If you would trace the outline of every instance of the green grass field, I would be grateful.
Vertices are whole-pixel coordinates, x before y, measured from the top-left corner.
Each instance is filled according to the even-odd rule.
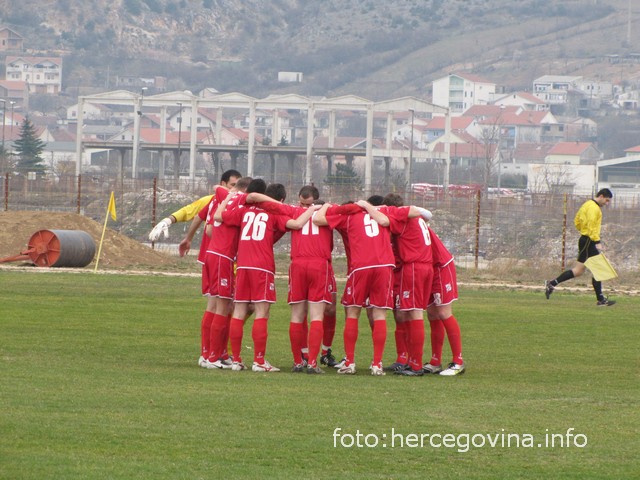
[[[284,372],[271,374],[205,370],[197,367],[200,319],[206,302],[199,295],[199,278],[108,274],[0,270],[0,479],[268,479],[528,478],[533,479],[638,478],[639,378],[637,322],[640,298],[621,296],[612,308],[596,308],[593,296],[559,291],[547,302],[542,291],[512,291],[504,289],[463,290],[454,309],[461,325],[468,372],[461,377],[373,377],[368,374],[372,342],[366,321],[362,318],[356,358],[359,368],[357,376],[291,374],[285,283],[279,285],[280,302],[272,310],[267,358]],[[393,327],[390,321],[385,362],[393,362]],[[334,350],[341,355],[343,315],[339,315]],[[577,444],[567,445],[567,429],[572,429]],[[250,330],[247,325],[244,344],[250,348]],[[346,448],[352,441],[367,446]],[[556,446],[547,448],[553,434]],[[498,444],[491,447],[487,435]]]

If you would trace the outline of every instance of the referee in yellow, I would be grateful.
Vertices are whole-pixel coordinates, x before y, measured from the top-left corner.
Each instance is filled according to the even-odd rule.
[[[578,211],[574,219],[574,223],[581,236],[578,242],[578,256],[576,265],[571,269],[564,272],[555,279],[545,282],[545,295],[548,300],[558,284],[571,279],[582,275],[586,269],[585,262],[589,258],[600,254],[602,249],[600,241],[600,235],[602,215],[602,207],[608,205],[613,196],[612,192],[608,188],[604,188],[598,191],[596,197],[585,202]],[[616,302],[605,297],[602,292],[602,282],[596,280],[592,277],[592,283],[597,299],[597,306],[612,306]]]

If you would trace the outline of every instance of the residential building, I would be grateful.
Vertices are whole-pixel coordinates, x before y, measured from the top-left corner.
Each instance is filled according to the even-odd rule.
[[[0,28],[0,52],[11,52],[18,53],[23,51],[23,37],[19,34],[13,30],[7,27],[2,27],[4,28]]]
[[[62,57],[7,56],[5,60],[6,74],[6,80],[15,81],[22,81],[28,84],[29,93],[36,94],[51,94],[55,95],[59,94],[61,90],[62,72]]]
[[[496,93],[496,84],[492,82],[485,80],[475,75],[465,73],[459,74],[452,73],[447,76],[436,80],[432,82],[433,89],[432,100],[433,104],[445,107],[450,108],[452,115],[459,115],[474,105],[485,105],[491,102]]]
[[[536,78],[533,82],[533,95],[550,105],[566,104],[568,100],[568,92],[577,88],[578,83],[582,81],[582,76],[547,75]]]
[[[497,95],[491,104],[499,106],[510,107],[514,106],[519,107],[525,110],[536,111],[544,111],[549,110],[549,104],[541,99],[530,93],[526,92],[515,92],[510,94]]]
[[[601,161],[602,154],[593,143],[586,142],[559,142],[550,149],[545,159],[546,164],[584,165],[595,165],[599,159]]]

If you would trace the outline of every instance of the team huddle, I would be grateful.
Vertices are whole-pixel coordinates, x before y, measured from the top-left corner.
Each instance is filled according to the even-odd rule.
[[[459,326],[450,306],[458,298],[454,258],[429,225],[432,213],[420,207],[402,205],[402,197],[392,194],[336,205],[321,201],[316,186],[306,186],[300,189],[297,206],[283,204],[287,194],[283,185],[244,177],[233,169],[223,174],[214,194],[200,199],[158,223],[148,237],[154,242],[162,234],[168,237],[168,228],[173,222],[193,220],[179,248],[182,255],[190,249],[193,237],[201,224],[206,223],[198,260],[202,265],[202,292],[207,298],[207,306],[201,322],[201,353],[198,364],[205,368],[238,371],[247,369],[241,354],[245,323],[252,314],[253,361],[251,369],[256,372],[279,372],[266,358],[270,306],[276,301],[274,245],[286,232],[291,232],[288,302],[291,308],[289,331],[294,372],[325,373],[320,365],[335,368],[338,374],[355,374],[359,319],[362,308],[366,309],[373,340],[373,358],[369,367],[371,375],[379,376],[390,370],[398,375],[421,376],[425,374],[458,375],[465,371]],[[345,312],[344,339],[344,358],[338,362],[331,351],[336,328],[336,282],[332,264],[334,229],[341,235],[347,259],[347,277],[341,302]],[[385,368],[382,363],[387,336],[386,315],[393,310],[395,325],[396,362]],[[432,357],[423,365],[425,335],[424,310],[429,319]],[[443,369],[442,354],[445,336],[451,345],[452,361]]]

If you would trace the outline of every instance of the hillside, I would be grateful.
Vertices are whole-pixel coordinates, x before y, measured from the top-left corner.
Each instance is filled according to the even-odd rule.
[[[430,81],[446,73],[462,70],[479,74],[511,90],[529,88],[532,79],[545,73],[594,75],[605,80],[635,82],[640,72],[639,65],[608,65],[602,55],[628,53],[640,40],[640,30],[635,26],[640,14],[640,5],[628,10],[629,0],[523,0],[516,2],[505,0],[327,0],[318,3],[301,0],[204,0],[200,1],[148,0],[92,0],[87,2],[27,0],[20,2],[0,0],[0,24],[14,29],[24,37],[28,53],[41,52],[64,55],[63,86],[73,94],[83,89],[111,87],[114,75],[167,76],[170,90],[213,87],[221,91],[238,91],[257,96],[286,91],[310,95],[337,95],[350,93],[375,99],[407,95],[429,96]],[[304,83],[293,85],[277,84],[277,71],[303,71]]]

